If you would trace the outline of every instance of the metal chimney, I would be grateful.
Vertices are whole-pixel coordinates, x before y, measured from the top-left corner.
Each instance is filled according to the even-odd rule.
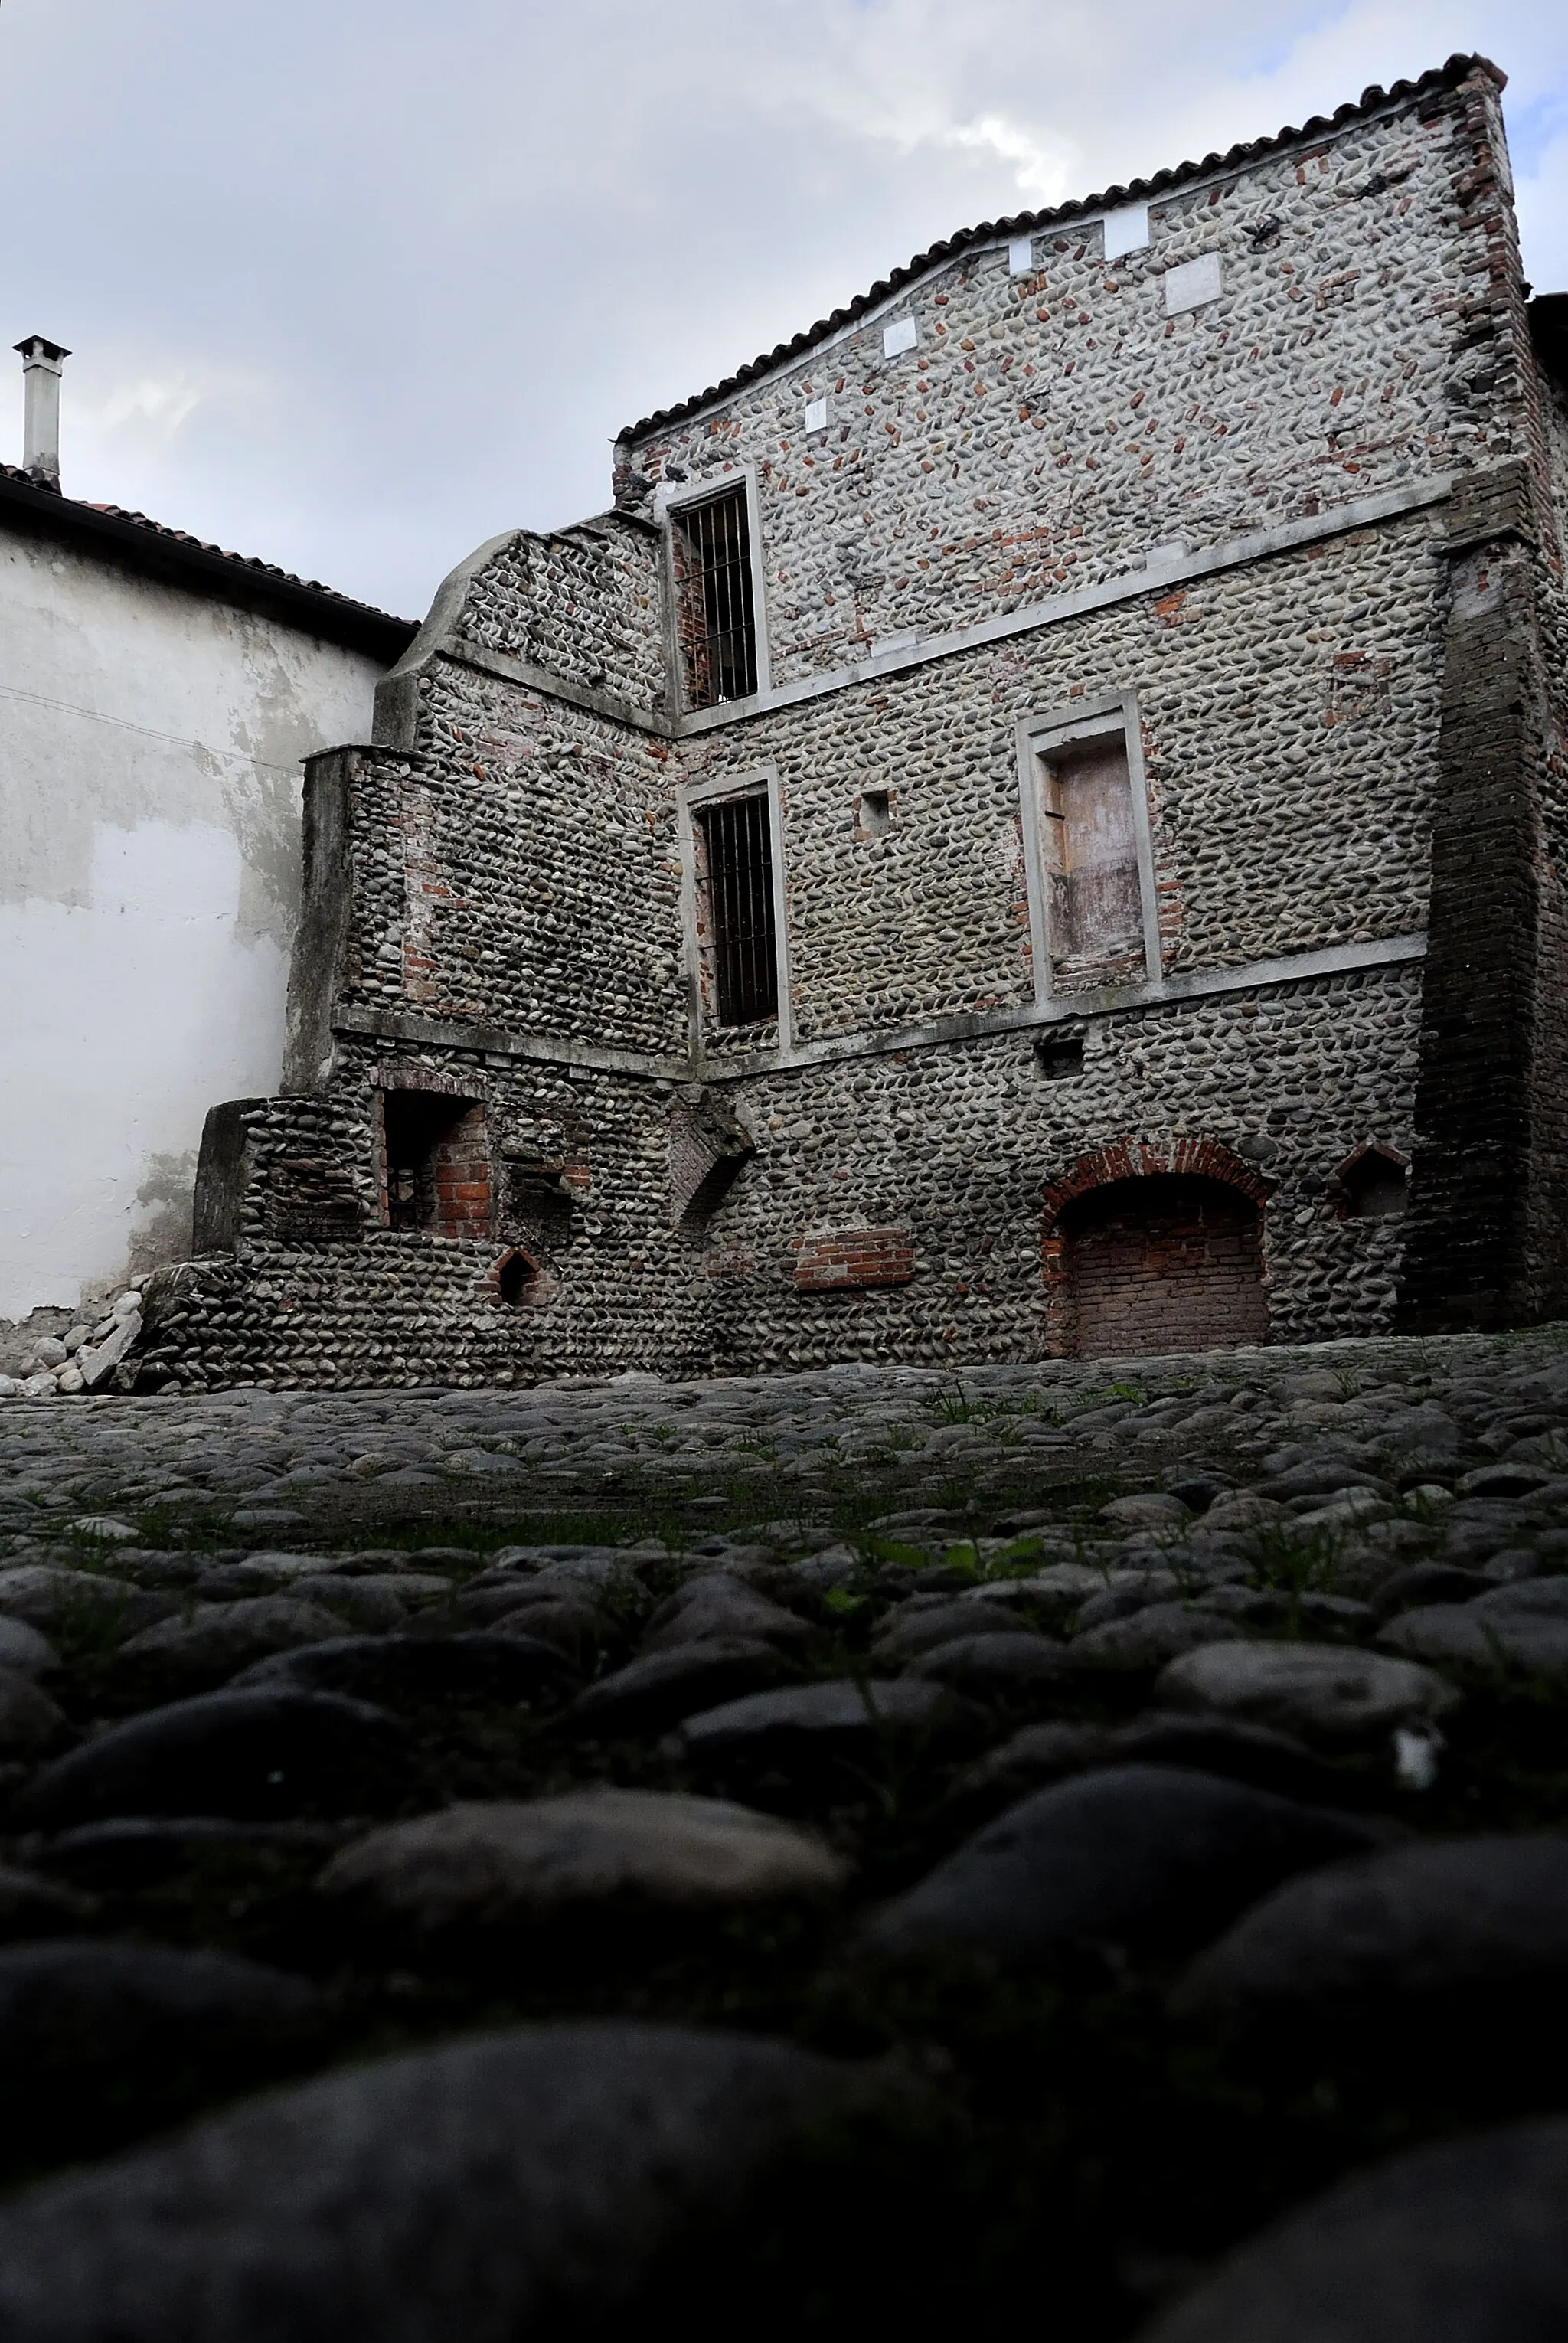
[[[60,381],[63,361],[71,353],[40,336],[32,336],[15,347],[23,358],[25,392],[24,467],[37,487],[60,492],[59,442]]]

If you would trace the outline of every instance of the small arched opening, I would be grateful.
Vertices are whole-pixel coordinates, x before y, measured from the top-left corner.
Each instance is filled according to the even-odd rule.
[[[1380,1141],[1369,1141],[1359,1146],[1337,1167],[1334,1175],[1334,1196],[1342,1218],[1375,1221],[1403,1217],[1407,1206],[1409,1185],[1409,1159]]]
[[[541,1274],[539,1264],[523,1249],[513,1247],[503,1255],[492,1272],[493,1286],[498,1299],[506,1306],[516,1306],[537,1298]]]
[[[1109,1181],[1065,1202],[1057,1219],[1063,1350],[1081,1357],[1216,1349],[1268,1341],[1267,1299],[1262,1280],[1261,1217],[1257,1199],[1228,1182],[1197,1173],[1157,1172]]]

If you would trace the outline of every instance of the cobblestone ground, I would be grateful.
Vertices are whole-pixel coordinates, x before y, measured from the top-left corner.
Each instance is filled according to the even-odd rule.
[[[598,2332],[610,2318],[679,2317],[689,2333],[1013,2332],[1025,2294],[1063,2338],[1488,2338],[1568,2323],[1568,2245],[1518,2249],[1521,2234],[1568,2237],[1568,1328],[1520,1335],[937,1373],[887,1367],[676,1386],[645,1377],[481,1390],[0,1403],[0,2329],[21,2343],[372,2343]]]

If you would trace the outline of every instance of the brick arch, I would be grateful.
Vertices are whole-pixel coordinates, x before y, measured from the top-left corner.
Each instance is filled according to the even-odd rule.
[[[1047,1294],[1050,1329],[1049,1348],[1055,1353],[1078,1342],[1068,1238],[1061,1226],[1061,1217],[1070,1205],[1099,1192],[1145,1179],[1197,1181],[1228,1189],[1254,1208],[1260,1216],[1273,1185],[1252,1165],[1216,1140],[1182,1136],[1162,1141],[1124,1137],[1080,1156],[1060,1177],[1047,1185],[1042,1195],[1041,1269]],[[1257,1255],[1259,1284],[1261,1281],[1261,1251]]]

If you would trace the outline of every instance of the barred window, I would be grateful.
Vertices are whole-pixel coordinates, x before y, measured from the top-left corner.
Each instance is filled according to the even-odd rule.
[[[697,816],[702,866],[700,877],[712,974],[716,1023],[726,1028],[755,1025],[777,1016],[779,995],[769,809],[767,795],[760,792],[702,807]]]
[[[747,490],[741,486],[678,510],[671,518],[678,603],[678,628],[687,704],[697,709],[750,696],[759,688]]]

